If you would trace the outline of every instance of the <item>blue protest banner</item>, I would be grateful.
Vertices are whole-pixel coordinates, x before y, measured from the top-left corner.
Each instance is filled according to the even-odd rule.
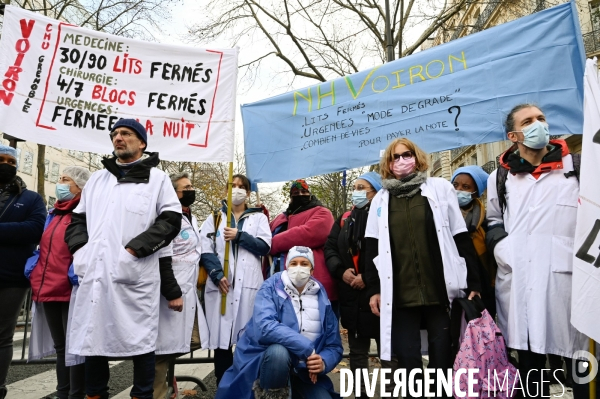
[[[386,144],[395,138],[407,137],[429,153],[468,145],[505,140],[503,120],[510,109],[518,103],[531,102],[538,104],[549,117],[551,134],[582,134],[583,82],[585,53],[574,2],[569,2],[534,14],[365,71],[242,106],[245,154],[248,175],[255,183],[281,181],[339,171],[377,163]]]

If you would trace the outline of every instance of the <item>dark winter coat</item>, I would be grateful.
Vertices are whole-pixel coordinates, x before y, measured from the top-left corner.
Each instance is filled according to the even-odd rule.
[[[343,281],[343,275],[347,269],[355,269],[353,258],[350,252],[348,236],[349,223],[346,219],[342,228],[342,220],[350,216],[345,214],[336,220],[333,225],[324,248],[325,259],[329,271],[336,281],[337,285],[341,323],[349,332],[364,337],[379,338],[379,318],[373,314],[370,308],[366,288],[362,290],[356,290]],[[364,251],[358,253],[358,273],[364,277],[366,258]],[[367,207],[363,212],[369,212]]]
[[[15,180],[0,191],[0,288],[13,287],[29,287],[29,281],[24,275],[25,263],[32,254],[42,235],[47,212],[42,197],[35,192],[28,190],[20,177],[16,176]]]

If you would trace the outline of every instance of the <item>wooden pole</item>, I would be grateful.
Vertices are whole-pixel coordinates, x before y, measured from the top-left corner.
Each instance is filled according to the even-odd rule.
[[[596,377],[590,381],[589,385],[590,393],[590,399],[596,399],[596,394],[597,374]],[[589,351],[592,355],[594,358],[596,355],[595,341],[594,340],[590,338]],[[590,374],[594,373],[598,371],[593,369],[593,363],[589,361],[590,365]]]
[[[233,168],[233,162],[230,162],[229,165],[228,183],[227,196],[227,208],[226,227],[230,227],[231,222],[232,204],[232,190]],[[224,262],[224,267],[223,269],[225,278],[228,279],[229,273],[229,263],[230,245],[230,241],[226,241],[225,245]],[[225,315],[226,311],[226,307],[227,295],[222,293],[221,302],[221,315]]]

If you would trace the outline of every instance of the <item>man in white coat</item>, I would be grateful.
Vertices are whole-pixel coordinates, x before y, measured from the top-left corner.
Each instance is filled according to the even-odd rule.
[[[175,354],[181,354],[200,348],[208,348],[209,332],[207,322],[197,294],[196,286],[198,279],[200,256],[201,258],[200,234],[196,217],[191,212],[191,206],[195,201],[195,191],[186,172],[169,175],[180,202],[183,214],[181,231],[173,240],[172,270],[161,270],[161,293],[163,297],[160,302],[158,339],[156,349],[156,359],[154,389],[154,399],[164,399],[167,392],[167,375],[169,363]],[[175,298],[184,298],[179,308]]]
[[[541,374],[546,362],[546,353],[565,357],[569,369],[575,352],[587,348],[587,339],[570,324],[573,250],[579,188],[578,175],[578,155],[571,155],[564,140],[549,140],[549,127],[541,108],[531,104],[521,104],[511,110],[505,123],[508,139],[515,144],[500,156],[500,167],[490,175],[488,182],[487,216],[489,227],[487,235],[488,250],[494,254],[498,267],[495,286],[499,326],[503,333],[508,347],[517,350],[520,376],[524,381],[524,397],[540,397]],[[586,397],[586,386],[574,384],[574,398]],[[543,385],[544,396],[549,394],[548,379]]]
[[[71,225],[67,229],[65,239],[73,256],[74,269],[80,284],[74,307],[69,333],[70,353],[86,357],[86,391],[88,399],[108,399],[109,357],[131,357],[135,366],[131,398],[152,399],[160,294],[159,263],[172,255],[171,242],[181,230],[181,206],[168,176],[156,167],[159,163],[158,153],[148,153],[148,157],[143,157],[147,144],[147,135],[143,125],[132,119],[121,119],[113,127],[110,134],[115,157],[103,159],[105,169],[94,173],[86,185],[79,204],[73,213]]]

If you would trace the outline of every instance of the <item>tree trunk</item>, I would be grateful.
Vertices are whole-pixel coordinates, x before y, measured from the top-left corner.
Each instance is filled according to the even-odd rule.
[[[47,202],[45,194],[45,145],[38,144],[37,169],[37,192],[42,198],[45,204],[47,205]]]

